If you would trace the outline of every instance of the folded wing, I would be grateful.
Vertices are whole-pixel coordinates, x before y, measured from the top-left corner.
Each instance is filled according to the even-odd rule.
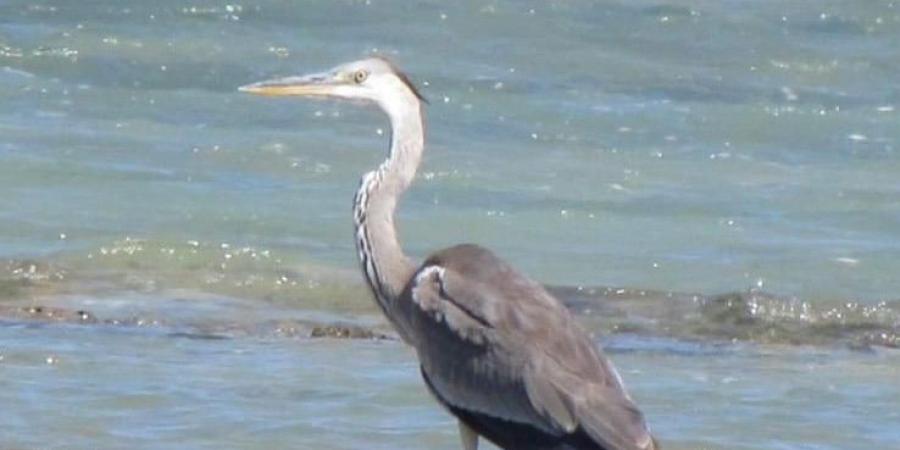
[[[462,420],[485,437],[506,448],[539,448],[654,449],[655,445],[640,411],[627,394],[617,372],[563,305],[537,283],[520,274],[487,250],[473,245],[462,245],[437,252],[423,264],[405,291],[405,317],[417,338],[416,346],[426,381],[436,397]],[[505,434],[530,435],[526,443]]]

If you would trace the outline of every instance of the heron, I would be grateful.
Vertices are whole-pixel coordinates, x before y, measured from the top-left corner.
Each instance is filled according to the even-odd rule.
[[[240,87],[239,91],[266,96],[292,96],[356,100],[377,105],[389,118],[391,130],[388,156],[376,169],[363,175],[353,203],[355,244],[363,276],[377,304],[403,341],[415,348],[423,381],[433,397],[457,418],[463,450],[477,450],[481,437],[506,450],[658,450],[642,413],[628,393],[616,369],[564,305],[537,282],[523,275],[490,251],[475,244],[463,244],[437,251],[418,263],[403,252],[395,224],[395,213],[399,199],[411,184],[420,164],[425,145],[424,98],[408,77],[389,60],[374,55],[318,73],[267,80]]]

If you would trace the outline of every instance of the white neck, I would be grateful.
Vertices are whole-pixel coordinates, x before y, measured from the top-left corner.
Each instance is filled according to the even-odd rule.
[[[354,216],[356,232],[356,245],[364,274],[380,306],[387,312],[393,308],[394,301],[399,296],[415,269],[413,262],[402,251],[397,234],[394,217],[398,200],[413,180],[419,164],[424,145],[424,130],[419,101],[414,98],[410,101],[379,105],[388,113],[392,128],[390,153],[387,159],[375,170],[364,175],[354,202]]]

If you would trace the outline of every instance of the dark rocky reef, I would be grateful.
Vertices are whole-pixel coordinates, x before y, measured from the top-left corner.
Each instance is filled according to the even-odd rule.
[[[218,322],[212,320],[204,322],[182,323],[159,319],[148,316],[114,317],[101,318],[85,309],[72,309],[39,305],[27,306],[0,305],[0,321],[11,322],[26,322],[50,324],[59,323],[82,325],[102,325],[139,328],[157,330],[172,337],[194,339],[227,339],[246,336],[259,337],[321,338],[375,340],[396,339],[392,334],[374,328],[348,323],[329,323],[304,320],[272,320],[249,324]]]
[[[592,329],[607,330],[612,333],[626,333],[667,336],[679,339],[757,342],[767,344],[806,345],[843,345],[856,349],[868,349],[872,347],[900,348],[900,301],[863,304],[854,302],[834,303],[814,303],[790,297],[782,297],[755,290],[714,295],[692,294],[636,289],[601,287],[550,287],[551,292],[562,300],[574,311],[582,316]]]

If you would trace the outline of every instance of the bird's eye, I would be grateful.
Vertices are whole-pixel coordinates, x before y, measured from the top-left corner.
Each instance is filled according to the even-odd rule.
[[[362,83],[366,80],[368,76],[368,72],[365,70],[359,70],[354,73],[353,78],[354,82],[358,84]]]

